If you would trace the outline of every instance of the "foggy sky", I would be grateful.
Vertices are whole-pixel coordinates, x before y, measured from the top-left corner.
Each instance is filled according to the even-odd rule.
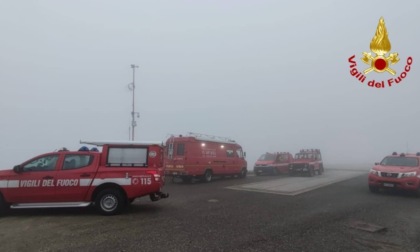
[[[137,121],[136,140],[165,141],[169,135],[195,132],[234,138],[246,150],[249,170],[260,155],[267,151],[289,151],[294,153],[301,148],[321,148],[325,164],[344,163],[349,165],[370,164],[393,152],[420,152],[420,108],[419,104],[420,48],[419,20],[420,4],[411,0],[400,4],[395,1],[253,1],[249,0],[215,1],[52,1],[10,1],[0,1],[1,56],[0,61],[0,105],[1,111],[0,138],[0,168],[10,168],[36,155],[66,147],[72,149],[80,147],[79,140],[128,140],[131,115],[132,94],[126,86],[132,82],[131,64],[139,65],[136,75],[136,110],[141,114]],[[384,17],[393,51],[399,53],[400,62],[391,67],[400,73],[404,68],[407,57],[413,57],[412,69],[401,84],[383,89],[371,88],[350,76],[349,57],[355,54],[359,71],[367,68],[360,59],[363,52],[370,52],[369,45],[381,16]],[[366,79],[385,80],[394,77],[387,73],[369,73]]]

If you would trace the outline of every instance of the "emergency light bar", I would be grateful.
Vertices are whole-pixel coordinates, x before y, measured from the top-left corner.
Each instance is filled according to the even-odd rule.
[[[202,134],[198,133],[188,132],[188,136],[191,136],[197,139],[197,140],[206,141],[216,142],[225,143],[236,143],[235,141],[229,138],[223,137],[214,136],[210,135]]]
[[[311,153],[315,152],[316,153],[320,153],[320,150],[318,149],[301,149],[300,152],[303,153],[310,152]]]
[[[162,142],[158,141],[86,141],[80,140],[80,144],[87,144],[91,145],[102,146],[108,144],[112,144],[129,145],[162,145]]]

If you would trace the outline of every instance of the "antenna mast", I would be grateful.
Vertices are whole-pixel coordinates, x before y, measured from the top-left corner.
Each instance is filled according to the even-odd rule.
[[[139,113],[137,112],[135,112],[135,69],[140,67],[134,64],[131,64],[131,68],[133,69],[133,81],[131,85],[133,93],[132,100],[132,109],[131,116],[132,114],[131,131],[131,140],[134,141],[135,132],[135,128],[137,125],[136,121],[135,120],[135,116],[136,114],[138,118],[139,117]]]

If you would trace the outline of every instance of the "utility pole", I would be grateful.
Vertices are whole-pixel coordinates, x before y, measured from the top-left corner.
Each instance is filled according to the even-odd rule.
[[[138,118],[139,117],[139,113],[137,112],[135,112],[135,69],[140,67],[131,63],[131,67],[133,70],[133,81],[131,86],[132,88],[133,93],[132,100],[132,109],[131,116],[132,114],[131,131],[132,129],[131,136],[131,140],[134,141],[135,132],[135,128],[137,125],[135,120],[135,116],[136,114]]]

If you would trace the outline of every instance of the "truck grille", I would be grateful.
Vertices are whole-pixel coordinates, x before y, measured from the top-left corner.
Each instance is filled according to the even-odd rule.
[[[397,178],[398,177],[398,173],[393,173],[381,172],[381,176],[384,177]]]
[[[306,164],[302,163],[303,164],[298,163],[297,164],[293,164],[293,166],[291,167],[296,168],[305,168]]]

